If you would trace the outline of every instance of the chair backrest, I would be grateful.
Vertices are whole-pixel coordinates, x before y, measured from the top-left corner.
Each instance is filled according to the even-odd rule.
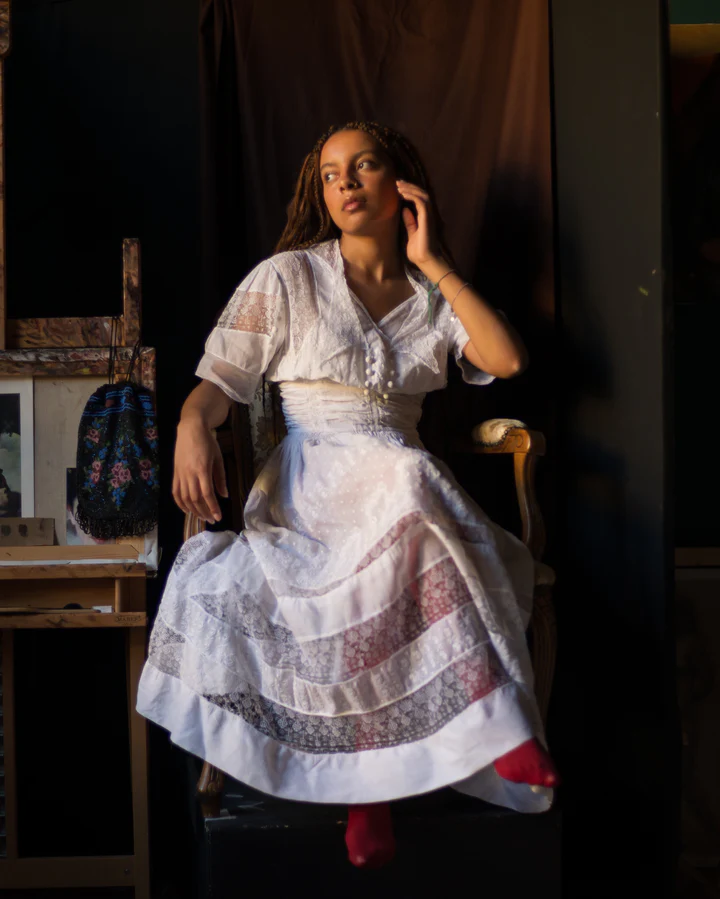
[[[228,421],[217,432],[218,441],[224,458],[232,513],[232,527],[239,532],[244,526],[243,511],[252,485],[271,453],[286,434],[278,392],[275,385],[260,383],[250,404],[233,404]],[[187,531],[186,536],[195,532],[194,526]]]
[[[272,452],[287,433],[281,409],[279,393],[277,385],[263,381],[257,388],[252,402],[247,408],[251,456],[253,461],[253,478],[257,476]]]

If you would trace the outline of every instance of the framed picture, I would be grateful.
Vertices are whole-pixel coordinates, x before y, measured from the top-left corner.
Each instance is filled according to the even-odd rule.
[[[34,433],[33,378],[0,378],[0,517],[34,517]]]

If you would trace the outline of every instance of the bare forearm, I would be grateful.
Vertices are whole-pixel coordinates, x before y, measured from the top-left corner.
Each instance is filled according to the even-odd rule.
[[[467,331],[470,342],[464,353],[469,360],[484,371],[501,378],[509,378],[521,373],[527,365],[527,351],[521,338],[510,324],[491,307],[470,284],[458,294],[465,281],[458,273],[453,272],[442,278],[439,288],[447,301],[452,302],[453,310]],[[442,258],[434,257],[420,268],[433,283],[437,283],[452,267]]]
[[[210,381],[202,380],[200,384],[190,393],[181,410],[180,423],[199,423],[210,429],[216,428],[223,424],[226,420],[233,401],[216,385]]]

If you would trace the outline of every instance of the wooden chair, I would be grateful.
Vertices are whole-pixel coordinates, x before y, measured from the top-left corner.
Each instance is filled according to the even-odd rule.
[[[535,472],[538,457],[545,454],[545,439],[542,433],[530,429],[521,421],[510,419],[492,419],[473,427],[470,437],[455,442],[454,451],[478,454],[513,454],[514,477],[522,524],[522,539],[535,560],[534,606],[529,632],[536,696],[542,719],[546,722],[556,658],[556,630],[552,591],[555,575],[552,569],[541,561],[545,546],[545,529],[535,490]],[[257,392],[250,406],[234,404],[225,425],[215,432],[225,461],[233,530],[240,531],[243,526],[243,509],[255,476],[285,432],[279,405],[264,385]],[[196,789],[203,818],[219,817],[225,780],[224,773],[205,761]],[[205,522],[190,513],[185,518],[184,537],[185,541],[205,529]]]

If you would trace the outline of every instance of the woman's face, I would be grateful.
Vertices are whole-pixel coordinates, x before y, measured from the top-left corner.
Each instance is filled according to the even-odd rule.
[[[396,184],[397,176],[392,162],[372,136],[362,131],[348,130],[334,133],[322,148],[320,159],[320,176],[323,187],[323,196],[333,222],[344,233],[362,235],[377,233],[378,229],[393,224],[398,225],[401,200]]]

